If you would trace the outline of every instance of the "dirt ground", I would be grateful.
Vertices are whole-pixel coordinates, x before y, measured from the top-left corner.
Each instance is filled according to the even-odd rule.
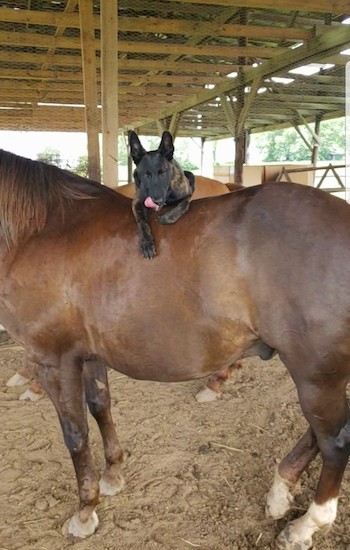
[[[271,484],[276,460],[283,457],[307,428],[300,411],[293,383],[277,357],[267,363],[254,358],[247,360],[235,383],[227,386],[222,399],[213,403],[198,404],[193,396],[203,384],[201,380],[176,384],[166,384],[135,381],[110,371],[113,414],[121,441],[131,454],[125,465],[126,489],[118,497],[103,497],[97,509],[101,525],[95,535],[83,541],[69,540],[61,535],[61,526],[77,505],[76,483],[70,458],[64,444],[54,409],[46,397],[35,404],[17,400],[24,388],[6,388],[5,382],[21,364],[23,351],[4,342],[0,349],[0,394],[1,426],[0,451],[0,550],[131,550],[189,550],[196,548],[207,550],[235,550],[272,549],[274,539],[287,520],[271,521],[264,517],[265,496]],[[345,476],[336,524],[330,535],[314,540],[317,550],[350,550],[350,529],[348,520],[350,508],[350,477],[348,469]],[[303,475],[294,507],[288,518],[295,517],[305,510],[312,495],[321,462],[316,461]],[[90,423],[92,449],[98,468],[103,468],[103,454],[99,435],[92,419]]]

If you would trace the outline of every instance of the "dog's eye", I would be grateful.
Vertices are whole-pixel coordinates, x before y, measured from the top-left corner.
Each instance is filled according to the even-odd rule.
[[[166,173],[166,171],[164,170],[159,170],[158,173],[159,176],[164,176]]]

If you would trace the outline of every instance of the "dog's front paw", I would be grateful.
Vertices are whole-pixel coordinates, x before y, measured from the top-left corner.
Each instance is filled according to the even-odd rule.
[[[156,256],[156,252],[155,247],[153,240],[144,240],[140,243],[140,247],[141,253],[146,259],[151,259]]]
[[[163,214],[157,218],[157,222],[160,224],[164,225],[171,224],[175,223],[177,221],[181,215],[180,213],[180,216],[177,213],[173,214],[173,211],[166,212],[168,213]]]

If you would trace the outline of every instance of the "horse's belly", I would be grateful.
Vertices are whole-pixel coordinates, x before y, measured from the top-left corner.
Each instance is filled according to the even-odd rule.
[[[158,327],[154,334],[144,330],[133,337],[134,332],[122,334],[116,330],[117,337],[112,340],[101,337],[98,342],[97,352],[109,366],[120,372],[137,379],[171,382],[183,381],[202,377],[231,364],[242,355],[251,342],[247,334],[245,338],[237,338],[234,331],[224,337],[221,331],[200,330],[197,325],[190,327],[183,326],[176,331],[169,334]]]

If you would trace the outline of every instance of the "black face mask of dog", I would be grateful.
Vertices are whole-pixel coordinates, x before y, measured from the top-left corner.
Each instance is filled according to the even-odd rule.
[[[164,131],[158,150],[146,152],[135,132],[131,132],[129,138],[130,154],[136,166],[134,177],[136,192],[133,202],[133,210],[140,234],[140,249],[144,257],[151,258],[156,255],[153,237],[147,220],[150,208],[158,212],[164,206],[175,206],[171,210],[160,216],[157,221],[162,224],[169,224],[174,223],[188,210],[194,189],[194,176],[191,172],[183,171],[180,165],[173,159],[174,149],[171,133]]]

